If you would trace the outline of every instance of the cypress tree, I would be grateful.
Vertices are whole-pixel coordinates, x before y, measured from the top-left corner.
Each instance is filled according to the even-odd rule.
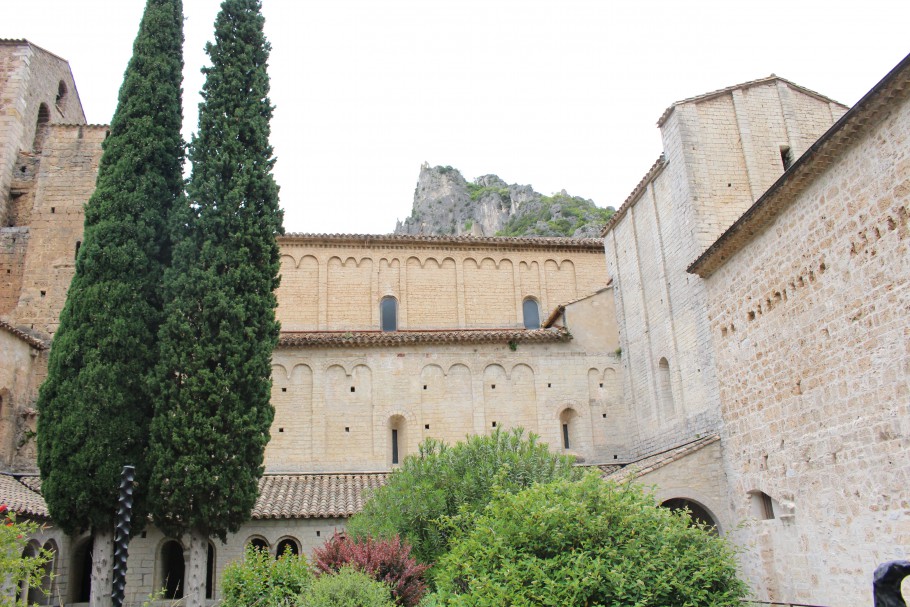
[[[191,532],[190,568],[194,561],[194,551],[207,536],[222,538],[248,520],[253,507],[274,411],[270,403],[272,353],[277,343],[279,328],[275,315],[280,253],[275,236],[283,233],[277,186],[271,172],[275,161],[268,141],[272,111],[266,67],[270,47],[264,36],[259,0],[224,0],[215,23],[215,43],[206,45],[212,64],[205,72],[198,131],[188,149],[193,169],[181,218],[174,225],[174,263],[165,278],[166,320],[160,333],[159,395],[152,427],[150,457],[153,469],[150,485],[152,514],[157,526],[172,535]],[[192,579],[187,590],[194,592]]]
[[[146,514],[148,437],[152,412],[150,382],[157,360],[157,334],[163,317],[161,291],[164,268],[170,264],[171,250],[168,217],[183,192],[184,143],[181,136],[182,115],[183,21],[181,0],[148,0],[125,74],[99,166],[96,188],[86,205],[83,241],[50,355],[47,379],[41,388],[38,401],[38,461],[43,482],[42,490],[54,522],[69,534],[92,528],[96,533],[96,554],[112,533],[122,465],[136,464],[138,484],[133,519],[141,529]]]

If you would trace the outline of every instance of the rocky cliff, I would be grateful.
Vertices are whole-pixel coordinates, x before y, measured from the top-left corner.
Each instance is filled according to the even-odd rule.
[[[601,229],[613,212],[612,208],[598,208],[592,201],[567,194],[565,190],[551,196],[545,196],[537,192],[529,185],[508,184],[495,175],[485,175],[468,182],[456,168],[423,164],[415,191],[411,215],[403,221],[398,221],[394,233],[418,235],[533,236],[599,237]]]

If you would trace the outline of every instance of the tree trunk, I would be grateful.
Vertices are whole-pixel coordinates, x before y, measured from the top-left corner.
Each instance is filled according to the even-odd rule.
[[[196,530],[192,530],[189,534],[188,560],[185,578],[185,607],[201,607],[205,606],[207,561],[208,551],[208,537]]]
[[[111,607],[113,550],[113,526],[93,530],[93,542],[90,601],[90,607]]]

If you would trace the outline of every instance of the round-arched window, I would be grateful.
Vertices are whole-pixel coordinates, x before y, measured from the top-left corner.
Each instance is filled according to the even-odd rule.
[[[398,307],[398,302],[396,298],[391,296],[382,297],[380,304],[380,314],[381,330],[385,332],[398,331],[398,321],[397,317]]]
[[[540,311],[538,303],[534,298],[529,297],[524,299],[523,304],[523,313],[524,327],[527,329],[539,329],[541,325],[540,316]]]

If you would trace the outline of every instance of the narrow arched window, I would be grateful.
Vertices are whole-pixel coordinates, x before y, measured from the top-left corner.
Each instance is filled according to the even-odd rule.
[[[164,589],[166,599],[171,600],[181,599],[184,594],[184,582],[185,568],[184,551],[183,547],[179,542],[172,540],[168,540],[162,545],[160,558],[161,568],[161,585]]]
[[[669,417],[675,413],[675,408],[673,400],[671,377],[669,364],[667,358],[660,358],[658,366],[658,396],[659,402],[663,415]]]
[[[205,599],[213,599],[213,595],[215,582],[215,549],[213,544],[209,541],[207,550],[206,569],[206,580]]]
[[[540,312],[538,303],[534,298],[529,297],[524,299],[523,304],[523,313],[524,327],[527,329],[539,329],[541,325],[540,318]]]
[[[398,308],[398,303],[396,298],[391,296],[383,297],[380,303],[380,310],[381,330],[385,332],[394,331],[398,331],[398,320],[397,316]]]
[[[47,128],[50,118],[50,112],[48,107],[45,103],[41,103],[39,106],[35,133],[32,147],[34,152],[41,152],[47,133]]]
[[[406,446],[406,420],[400,415],[395,415],[390,418],[388,423],[389,433],[389,450],[388,461],[393,465],[399,465],[405,454]]]
[[[61,80],[58,85],[58,91],[55,100],[55,104],[59,109],[64,102],[68,91],[65,83]]]

